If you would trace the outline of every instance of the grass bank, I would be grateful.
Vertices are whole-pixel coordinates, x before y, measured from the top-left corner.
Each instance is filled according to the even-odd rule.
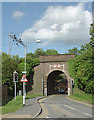
[[[74,88],[73,91],[73,95],[68,96],[68,97],[73,99],[76,100],[85,102],[90,104],[94,104],[94,95],[85,93],[85,92],[77,88]]]
[[[15,112],[19,109],[23,107],[23,103],[22,99],[23,101],[23,96],[20,95],[16,97],[16,101],[15,102],[15,98],[14,98],[6,104],[3,106],[2,107],[2,114],[10,113],[11,112]],[[35,95],[27,94],[26,97],[26,99],[33,98],[39,96],[43,96],[41,95]]]

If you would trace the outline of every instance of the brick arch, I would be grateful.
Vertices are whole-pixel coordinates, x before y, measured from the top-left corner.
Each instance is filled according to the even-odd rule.
[[[54,91],[55,87],[55,79],[58,75],[63,73],[63,72],[59,70],[55,70],[53,71],[52,71],[49,75],[47,79],[47,95],[54,94],[55,93],[55,89]]]
[[[32,93],[33,94],[38,94],[47,95],[47,78],[51,72],[56,71],[56,70],[59,71],[65,72],[63,73],[66,75],[68,82],[68,95],[72,94],[71,78],[68,71],[68,66],[67,62],[72,58],[74,58],[75,55],[73,54],[65,54],[61,55],[54,55],[44,56],[40,56],[40,64],[34,68],[34,79],[33,77],[34,83],[32,87],[33,88]]]

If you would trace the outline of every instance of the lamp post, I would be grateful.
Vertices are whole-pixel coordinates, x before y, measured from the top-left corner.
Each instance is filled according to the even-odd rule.
[[[25,67],[24,71],[21,72],[24,74],[25,74],[25,77],[27,72],[26,71],[26,49],[27,45],[26,44],[26,40],[24,44],[21,39],[18,40],[16,36],[14,35],[16,34],[12,35],[12,33],[8,35],[9,37],[9,41],[11,37],[13,41],[17,43],[15,44],[19,46],[20,43],[22,45],[23,45],[25,49]],[[25,82],[23,82],[23,107],[25,104],[25,99],[26,95]],[[35,41],[31,41],[33,42],[40,43],[41,41],[39,39]],[[18,44],[18,43],[19,43],[19,44]]]
[[[25,82],[23,82],[23,105],[25,105],[25,99],[26,95]],[[26,72],[27,74],[26,69],[26,47],[27,49],[26,40],[24,45],[25,47],[25,71],[21,73],[25,73],[25,77],[26,76]],[[39,40],[35,40],[37,41],[31,41],[33,42],[40,43],[42,41]]]

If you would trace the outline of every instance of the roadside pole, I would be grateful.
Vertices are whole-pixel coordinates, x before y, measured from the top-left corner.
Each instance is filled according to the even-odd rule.
[[[23,106],[25,106],[25,100],[26,94],[25,81],[21,79],[22,81],[19,82],[23,82]],[[26,71],[26,40],[24,46],[25,48],[25,71],[22,71],[23,75],[25,75],[25,77],[27,72]]]
[[[26,93],[25,82],[23,82],[23,107],[25,105],[25,101]],[[26,77],[26,40],[25,42],[25,71],[24,72]]]
[[[16,100],[16,82],[18,82],[18,73],[15,71],[13,74],[13,80],[15,84],[15,102]]]
[[[15,102],[16,100],[16,81],[15,83]]]
[[[20,44],[23,45],[25,48],[25,71],[21,73],[24,73],[26,77],[26,72],[27,74],[26,69],[26,42],[25,40],[25,45],[22,41],[20,37],[20,39],[17,39],[17,38],[14,33],[14,35],[11,34],[13,33],[9,34],[9,42],[10,40],[10,36],[15,43],[16,41],[16,45],[20,46],[18,45]],[[25,81],[21,79],[22,81],[20,82],[23,82],[23,105],[25,105],[25,101],[26,93],[25,82],[29,81],[25,78]],[[36,43],[40,43],[41,41],[40,40],[36,40]],[[16,87],[16,82],[15,84],[15,89]],[[11,49],[8,51],[9,52]],[[16,89],[14,90],[16,91]],[[15,93],[16,93],[17,92],[15,92]],[[16,97],[15,98],[16,100]],[[19,43],[19,44],[18,44],[18,43]]]
[[[23,78],[19,81],[22,82],[23,82],[23,106],[25,106],[25,82],[29,82],[28,81],[25,75],[25,74],[21,77]],[[22,73],[26,73],[24,70]]]
[[[26,40],[25,43],[25,77],[27,72],[26,71]],[[23,86],[24,86],[24,94],[26,98],[26,93],[25,82]]]
[[[25,106],[25,82],[23,82],[23,106]]]

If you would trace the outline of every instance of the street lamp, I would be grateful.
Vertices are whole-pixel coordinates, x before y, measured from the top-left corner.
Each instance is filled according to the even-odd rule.
[[[37,41],[36,39],[36,43],[40,43],[42,41],[38,39]]]
[[[15,44],[19,46],[19,44],[23,45],[25,49],[25,71],[22,71],[22,73],[24,73],[26,77],[26,72],[27,74],[26,69],[26,46],[27,48],[26,44],[26,40],[24,44],[21,39],[20,37],[19,41],[14,33],[14,35],[12,35],[12,33],[8,35],[9,37],[9,41],[11,37],[13,41],[17,43]],[[25,101],[26,93],[25,86],[25,82],[23,82],[23,105],[25,105]],[[39,40],[34,41],[30,41],[33,42],[40,43],[42,41],[38,39]]]
[[[24,95],[23,100],[23,105],[25,105],[25,99],[26,95],[25,82],[23,82],[23,95],[24,93],[23,97]],[[25,73],[25,77],[26,76],[26,72],[27,74],[26,69],[26,47],[27,49],[26,40],[24,45],[25,49],[25,71],[21,73]],[[32,42],[40,43],[42,41],[38,39],[39,40],[33,41]]]

